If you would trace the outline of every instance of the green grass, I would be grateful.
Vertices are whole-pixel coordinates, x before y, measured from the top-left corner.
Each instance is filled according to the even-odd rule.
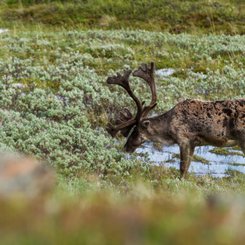
[[[211,150],[210,151],[210,152],[220,155],[235,155],[242,156],[244,155],[240,152],[233,151],[225,148],[215,148]]]
[[[228,1],[224,0],[212,1],[206,1],[202,0],[194,1],[182,1],[178,0],[172,1],[166,0],[162,1],[158,0],[146,1],[133,0],[127,1],[118,0],[114,1],[109,0],[73,1],[7,1],[2,1],[0,15],[3,24],[10,25],[14,23],[35,24],[40,23],[46,25],[50,25],[68,27],[99,28],[108,29],[115,29],[128,28],[161,31],[163,30],[175,33],[187,32],[192,33],[215,33],[238,34],[244,34],[244,22],[245,14],[243,1]]]

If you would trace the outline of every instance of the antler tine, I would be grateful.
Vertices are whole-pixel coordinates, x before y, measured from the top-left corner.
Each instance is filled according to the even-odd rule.
[[[113,137],[115,137],[118,132],[121,131],[122,134],[126,137],[127,137],[128,133],[130,130],[133,124],[134,125],[136,123],[136,119],[134,118],[133,118],[129,120],[120,124],[121,125],[113,126],[113,125],[109,123],[106,128],[107,132]]]
[[[129,82],[129,77],[132,71],[130,70],[126,70],[123,75],[120,75],[119,72],[116,76],[108,77],[107,82],[109,84],[116,84],[124,88],[132,99],[135,101],[137,108],[137,113],[135,117],[136,118],[132,118],[127,121],[123,122],[116,126],[115,127],[110,124],[108,125],[107,130],[113,137],[121,130],[122,130],[138,122],[139,122],[140,119],[142,115],[143,107],[142,109],[142,104],[139,99],[135,96],[130,87]]]
[[[155,65],[153,61],[152,63],[151,61],[150,66],[149,68],[147,64],[142,64],[138,69],[133,72],[133,76],[139,77],[143,79],[150,85],[152,82],[153,79],[154,81],[154,77]]]
[[[157,97],[156,92],[156,88],[154,78],[155,65],[154,62],[150,62],[150,67],[147,66],[147,64],[142,64],[137,70],[133,72],[133,76],[142,78],[143,79],[147,82],[150,87],[151,91],[152,97],[151,101],[149,105],[143,108],[142,117],[146,117],[150,111],[151,110],[156,106]]]
[[[107,82],[109,84],[116,84],[121,86],[127,90],[128,88],[129,90],[129,82],[128,80],[130,75],[132,71],[133,70],[127,70],[125,71],[123,76],[120,74],[118,72],[116,76],[114,76],[108,77]]]
[[[126,137],[127,137],[129,132],[130,132],[132,126],[136,121],[132,114],[127,108],[123,108],[119,113],[119,117],[117,118],[115,122],[117,126],[113,126],[113,125],[109,123],[106,128],[109,134],[113,137],[116,135],[119,130],[120,130],[122,135]]]
[[[131,89],[129,84],[129,80],[128,80],[130,75],[132,71],[130,70],[126,70],[123,76],[120,74],[118,72],[116,76],[109,77],[107,80],[107,83],[110,84],[116,84],[124,88],[130,96],[135,102],[137,106],[138,110],[138,111],[142,111],[142,107],[141,103],[137,97],[134,94]]]

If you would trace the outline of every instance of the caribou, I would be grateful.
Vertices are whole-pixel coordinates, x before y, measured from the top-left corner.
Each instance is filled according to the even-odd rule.
[[[147,141],[168,145],[177,144],[180,149],[180,177],[185,179],[196,146],[211,145],[219,147],[235,146],[238,145],[245,154],[245,99],[212,101],[204,101],[191,99],[187,99],[176,104],[173,108],[168,111],[156,116],[148,117],[149,112],[157,105],[157,98],[155,81],[154,76],[155,66],[152,61],[150,64],[142,64],[136,71],[127,70],[122,74],[108,77],[107,84],[114,84],[123,87],[136,104],[137,112],[135,116],[131,113],[129,109],[125,108],[120,111],[115,121],[115,125],[108,123],[107,130],[113,138],[120,132],[127,140],[124,148],[126,152],[132,153],[141,145]],[[141,78],[149,85],[151,93],[151,101],[147,106],[132,92],[129,82],[129,78],[131,74],[135,77]]]

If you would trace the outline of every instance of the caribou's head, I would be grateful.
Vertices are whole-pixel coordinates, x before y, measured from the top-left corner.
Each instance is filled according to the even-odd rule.
[[[154,72],[155,68],[154,63],[151,63],[149,68],[146,64],[141,65],[138,69],[133,72],[130,70],[125,71],[123,75],[117,74],[117,76],[110,77],[106,80],[108,84],[116,84],[124,88],[136,104],[137,108],[137,112],[135,116],[126,108],[119,112],[119,116],[116,120],[116,126],[109,124],[107,128],[108,132],[114,137],[119,132],[121,132],[123,136],[127,137],[127,141],[124,147],[127,152],[132,152],[147,140],[152,140],[153,135],[153,131],[151,127],[151,120],[147,118],[149,113],[156,105],[156,99],[157,101],[156,93],[156,89],[154,79]],[[151,101],[149,105],[144,105],[135,95],[132,91],[129,84],[129,77],[132,72],[133,76],[141,78],[146,81],[149,86],[151,91],[152,97]]]
[[[151,121],[147,119],[141,121],[137,126],[133,127],[131,131],[128,136],[127,141],[124,147],[124,148],[126,151],[127,152],[133,152],[142,144],[146,141],[151,140],[149,141],[154,141],[155,139],[155,133],[151,126]]]

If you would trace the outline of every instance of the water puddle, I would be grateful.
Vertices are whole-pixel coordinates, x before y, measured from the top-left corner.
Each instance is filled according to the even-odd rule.
[[[155,71],[155,73],[157,76],[162,78],[163,76],[163,78],[166,77],[173,75],[176,71],[175,69],[169,68],[163,68],[165,69],[160,69]]]
[[[232,170],[238,171],[245,174],[245,157],[241,155],[243,154],[242,151],[231,149],[233,148],[225,148],[230,152],[232,152],[232,155],[222,155],[211,152],[216,148],[212,146],[203,146],[201,147],[196,147],[194,155],[196,156],[190,165],[189,172],[193,172],[197,175],[205,175],[207,174],[216,177],[221,177],[228,176],[227,171]],[[179,169],[179,147],[176,145],[170,146],[166,146],[159,150],[155,149],[151,143],[146,143],[140,148],[138,148],[136,152],[140,155],[145,154],[147,155],[147,159],[154,164]]]

